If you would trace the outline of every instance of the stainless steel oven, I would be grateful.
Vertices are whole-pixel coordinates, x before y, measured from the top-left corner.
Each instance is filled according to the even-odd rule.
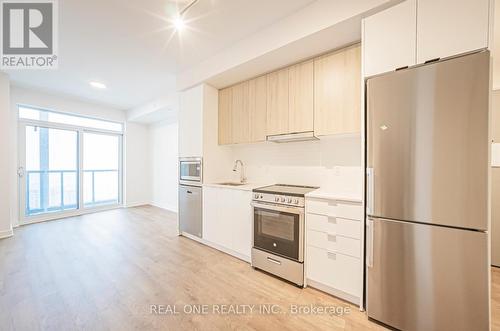
[[[179,181],[181,184],[192,185],[202,185],[202,173],[203,171],[202,158],[196,157],[188,157],[184,158],[179,158]]]
[[[253,247],[268,252],[299,262],[304,262],[304,208],[300,207],[288,206],[275,204],[252,202],[254,216],[253,227]]]
[[[278,184],[254,189],[252,202],[253,212],[253,232],[252,267],[260,269],[296,284],[302,288],[304,281],[304,264],[305,194],[315,189],[314,187]]]

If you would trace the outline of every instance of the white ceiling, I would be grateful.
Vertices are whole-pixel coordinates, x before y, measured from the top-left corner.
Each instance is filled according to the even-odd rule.
[[[123,109],[135,107],[175,88],[175,74],[188,68],[213,55],[237,41],[244,38],[315,1],[309,0],[200,0],[187,12],[188,28],[180,34],[175,33],[170,20],[177,11],[177,7],[181,8],[188,0],[150,0],[134,1],[112,0],[59,0],[59,68],[55,70],[7,70],[13,83],[20,86],[28,86],[76,96]],[[88,82],[93,80],[103,82],[109,87],[105,90],[97,90],[89,86]]]

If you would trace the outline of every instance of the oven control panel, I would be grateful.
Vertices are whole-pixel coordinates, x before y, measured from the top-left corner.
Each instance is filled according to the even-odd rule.
[[[255,201],[286,205],[300,207],[304,207],[305,203],[304,197],[289,196],[285,195],[275,194],[261,193],[253,192],[253,200]]]

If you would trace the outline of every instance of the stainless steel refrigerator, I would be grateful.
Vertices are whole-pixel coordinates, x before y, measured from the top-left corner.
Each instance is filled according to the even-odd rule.
[[[488,51],[432,63],[367,79],[367,163],[366,192],[367,196],[366,291],[367,312],[369,317],[392,327],[403,330],[489,330],[488,192],[490,55]]]

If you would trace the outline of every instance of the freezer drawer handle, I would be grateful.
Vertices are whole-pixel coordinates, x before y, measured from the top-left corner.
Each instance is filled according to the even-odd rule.
[[[336,238],[337,239],[335,234],[327,234],[328,240],[329,241],[336,242]]]
[[[374,229],[373,220],[369,219],[367,221],[367,252],[366,263],[367,267],[373,267],[373,244],[374,238],[373,240],[374,233],[373,235]]]
[[[277,260],[270,257],[267,257],[267,259],[268,261],[278,265],[281,265],[281,262]]]
[[[336,217],[328,217],[328,222],[334,224],[338,223],[337,222],[337,221]]]
[[[193,194],[191,193],[193,192],[188,190],[187,193],[189,194]]]

